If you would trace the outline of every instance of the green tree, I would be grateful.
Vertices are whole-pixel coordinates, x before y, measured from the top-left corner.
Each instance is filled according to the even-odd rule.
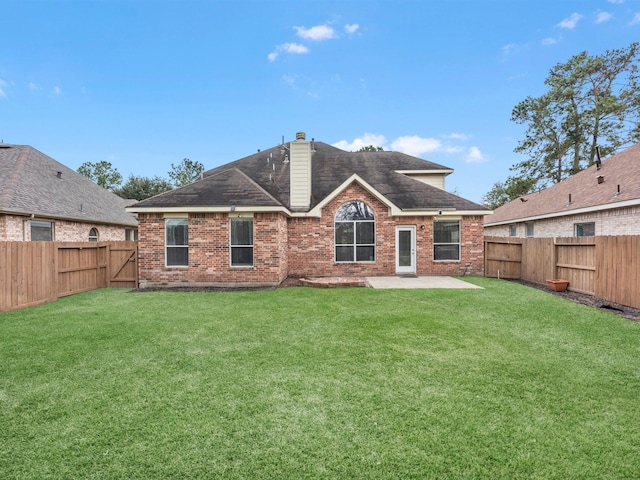
[[[168,180],[158,176],[148,177],[130,175],[128,179],[121,188],[114,191],[119,196],[126,199],[135,199],[139,201],[163,193],[172,189],[172,185]]]
[[[500,182],[495,183],[492,188],[483,198],[483,204],[488,208],[495,209],[515,199],[530,193],[535,190],[536,181],[531,178],[523,178],[510,176],[504,183]]]
[[[88,178],[99,185],[108,190],[113,191],[121,184],[123,177],[111,163],[106,161],[94,162],[85,162],[77,170],[80,174]]]
[[[365,146],[360,148],[357,152],[361,152],[378,151],[384,151],[383,147],[370,145],[369,146]]]
[[[595,163],[598,146],[603,157],[609,155],[624,146],[640,140],[640,89],[638,83],[638,62],[640,58],[639,44],[635,41],[626,48],[607,51],[602,55],[589,56],[587,52],[582,52],[563,63],[553,67],[544,83],[549,90],[539,98],[528,97],[513,108],[511,120],[519,124],[527,125],[525,137],[515,148],[515,152],[527,155],[527,159],[513,166],[510,170],[518,172],[521,178],[534,178],[540,188],[558,182]]]
[[[172,171],[167,172],[175,187],[179,187],[187,185],[199,179],[204,171],[204,165],[197,161],[192,161],[185,157],[178,165],[171,164]]]

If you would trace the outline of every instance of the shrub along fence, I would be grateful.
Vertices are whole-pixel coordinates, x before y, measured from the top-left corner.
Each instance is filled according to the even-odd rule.
[[[545,284],[547,279],[564,279],[569,281],[569,290],[592,295],[607,301],[640,309],[640,236],[597,236],[599,237],[557,238],[533,238],[485,237],[485,277],[519,279],[538,284]]]
[[[75,243],[53,242],[0,242],[0,312],[17,309],[54,301],[63,296],[99,288],[112,287],[136,288],[138,284],[137,251],[137,242],[91,242]]]

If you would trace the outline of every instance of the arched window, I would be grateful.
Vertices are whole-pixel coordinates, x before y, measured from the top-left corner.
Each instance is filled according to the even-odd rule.
[[[363,202],[359,201],[352,201],[344,204],[339,208],[335,216],[335,258],[337,262],[371,262],[375,261],[375,219],[373,209]]]
[[[98,240],[98,232],[96,228],[91,228],[89,233],[88,240],[90,242],[97,242]]]

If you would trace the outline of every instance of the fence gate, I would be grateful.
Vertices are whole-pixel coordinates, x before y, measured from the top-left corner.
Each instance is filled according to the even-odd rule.
[[[136,288],[138,285],[137,242],[119,242],[110,246],[109,267],[109,287]]]

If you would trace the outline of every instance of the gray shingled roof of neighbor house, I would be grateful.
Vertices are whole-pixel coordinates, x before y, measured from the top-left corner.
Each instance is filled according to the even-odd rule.
[[[3,173],[0,177],[0,213],[31,215],[48,218],[136,227],[137,219],[124,208],[132,202],[123,199],[96,184],[90,180],[30,146],[22,145],[0,144],[0,168]]]
[[[438,173],[452,171],[448,167],[397,152],[384,151],[372,152],[347,152],[322,142],[312,141],[313,150],[311,162],[311,209],[324,200],[353,175],[357,175],[396,206],[404,210],[425,210],[442,209],[466,211],[488,211],[485,207],[408,176],[397,171],[420,171]],[[202,179],[182,188],[165,193],[137,203],[134,208],[240,206],[278,206],[290,209],[290,182],[288,152],[284,146],[275,146],[205,172]]]
[[[492,215],[486,219],[485,226],[511,222],[525,219],[567,215],[587,210],[616,208],[633,204],[640,204],[640,143],[602,161],[600,168],[595,164],[551,187],[522,197],[496,209]]]

